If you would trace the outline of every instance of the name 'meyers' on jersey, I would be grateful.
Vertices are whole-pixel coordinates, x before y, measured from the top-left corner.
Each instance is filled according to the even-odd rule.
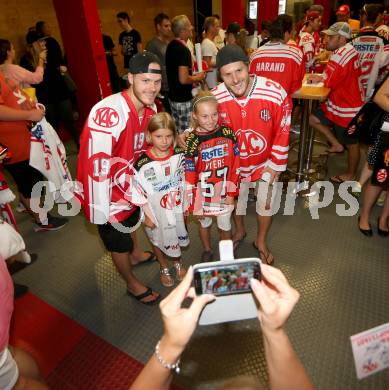
[[[86,217],[91,223],[100,224],[125,220],[136,210],[136,206],[130,203],[130,179],[133,170],[132,165],[135,161],[146,148],[146,135],[147,123],[156,110],[145,106],[143,117],[139,117],[136,109],[125,91],[108,97],[99,102],[92,108],[81,135],[81,146],[78,159],[77,174],[77,179],[82,188],[78,189],[76,196],[81,202]]]
[[[185,174],[188,197],[190,199],[189,210],[197,214],[212,215],[218,215],[223,213],[226,209],[224,202],[226,196],[234,196],[236,193],[236,188],[238,184],[239,170],[239,149],[237,140],[232,129],[225,127],[220,127],[213,132],[205,134],[193,132],[188,136],[185,157]]]
[[[252,86],[246,97],[238,98],[232,95],[223,82],[212,90],[218,102],[219,120],[221,125],[227,126],[233,129],[238,141],[240,154],[239,159],[239,169],[241,180],[254,182],[260,179],[263,169],[268,167],[276,171],[282,172],[286,169],[288,157],[289,143],[289,134],[291,119],[291,112],[290,101],[284,88],[278,83],[268,79],[253,75],[252,80]]]

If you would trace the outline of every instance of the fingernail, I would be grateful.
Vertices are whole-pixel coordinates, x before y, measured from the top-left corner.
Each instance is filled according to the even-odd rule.
[[[257,279],[251,278],[250,281],[251,285],[258,286],[259,286],[259,281]]]

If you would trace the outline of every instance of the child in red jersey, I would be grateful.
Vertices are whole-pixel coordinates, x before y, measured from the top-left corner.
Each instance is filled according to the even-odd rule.
[[[216,216],[221,239],[231,239],[231,214],[234,202],[234,196],[238,179],[239,159],[239,150],[237,140],[232,129],[218,124],[218,104],[214,95],[207,91],[201,91],[194,99],[193,103],[192,122],[193,131],[187,139],[185,157],[185,178],[190,201],[189,211],[198,216],[200,224],[200,236],[204,249],[201,260],[205,262],[214,260],[210,242],[210,228],[212,224],[212,216]]]

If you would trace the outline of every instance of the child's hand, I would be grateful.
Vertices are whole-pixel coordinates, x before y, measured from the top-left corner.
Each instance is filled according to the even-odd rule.
[[[143,223],[144,223],[145,226],[151,229],[154,229],[156,226],[152,220],[146,215]]]

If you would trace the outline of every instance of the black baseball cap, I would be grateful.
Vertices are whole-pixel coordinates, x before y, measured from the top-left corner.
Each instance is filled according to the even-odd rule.
[[[26,36],[26,40],[27,44],[32,44],[37,41],[46,39],[43,37],[34,30],[31,31],[29,31]]]
[[[144,51],[141,53],[137,53],[130,58],[129,65],[129,73],[133,74],[148,73],[153,73],[162,74],[161,69],[150,69],[149,66],[152,63],[156,63],[161,66],[159,59],[156,55],[148,51]]]
[[[228,25],[226,32],[228,33],[239,34],[241,29],[240,23],[234,22]]]
[[[216,59],[216,66],[220,71],[220,68],[231,63],[242,61],[246,63],[249,61],[249,60],[244,51],[241,47],[235,44],[231,44],[223,47],[218,53]]]

